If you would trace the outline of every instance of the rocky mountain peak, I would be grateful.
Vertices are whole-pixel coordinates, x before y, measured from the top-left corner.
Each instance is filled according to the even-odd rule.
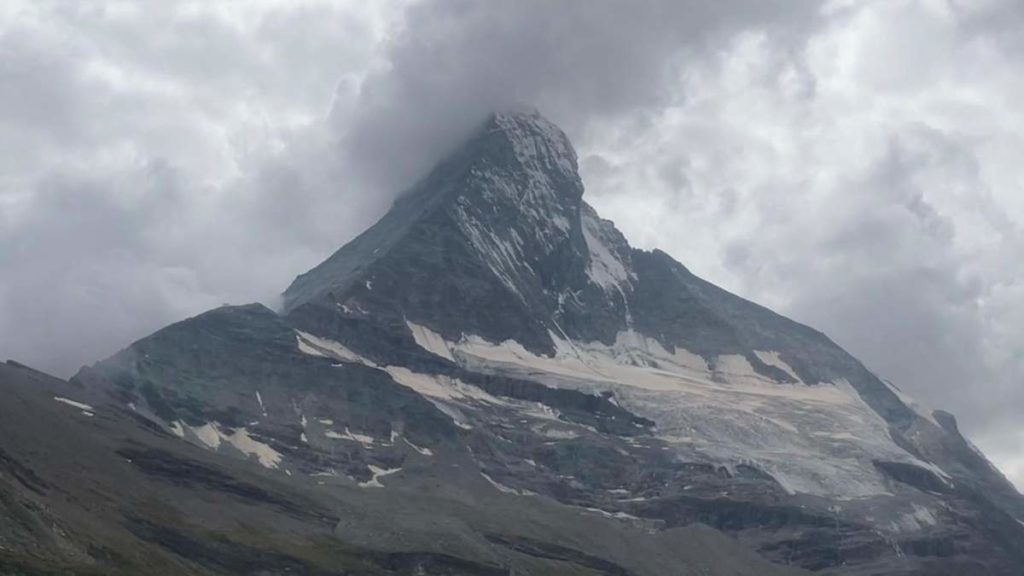
[[[578,168],[576,152],[568,138],[560,128],[535,111],[528,112],[505,112],[493,114],[486,125],[485,134],[494,134],[500,132],[510,145],[517,160],[537,179],[556,187],[557,180],[578,181]],[[582,186],[574,186],[567,190],[562,190],[577,200],[583,194]]]
[[[76,519],[116,507],[96,504],[94,485],[122,495],[125,486],[158,486],[106,522],[185,559],[209,559],[212,574],[261,571],[335,574],[337,555],[323,556],[329,538],[340,538],[356,572],[379,574],[681,574],[793,574],[792,565],[835,574],[1020,574],[1024,563],[1024,499],[959,432],[950,414],[927,413],[820,333],[701,280],[665,252],[634,250],[612,224],[584,202],[574,153],[564,133],[535,113],[495,114],[463,145],[397,201],[384,218],[288,287],[282,314],[258,305],[222,307],[168,327],[78,374],[71,383],[50,382],[20,369],[0,371],[19,395],[0,405],[0,510],[14,501],[15,530],[0,522],[0,574],[8,547],[56,521],[29,513],[86,501],[90,509],[64,509]],[[737,538],[726,549],[760,553],[784,567],[746,560],[733,570],[699,544],[701,565],[672,555],[691,538],[678,531],[702,522]],[[299,534],[315,545],[305,559],[252,548],[249,526],[286,535],[288,554],[303,554]],[[50,497],[70,469],[99,479],[72,494]],[[212,515],[247,530],[210,538]],[[216,511],[191,522],[164,523],[205,510],[213,490],[220,495]],[[150,508],[156,493],[181,509]],[[37,454],[58,454],[36,473]],[[382,555],[395,547],[412,555]],[[282,546],[261,538],[259,546]]]
[[[421,322],[454,339],[469,331],[497,340],[514,339],[537,352],[554,352],[551,333],[560,333],[559,316],[568,311],[582,312],[580,291],[586,287],[590,270],[605,283],[628,274],[616,255],[625,245],[623,240],[613,247],[598,244],[616,236],[582,201],[583,185],[578,174],[575,151],[563,131],[535,111],[492,114],[464,145],[439,163],[425,178],[399,197],[390,211],[380,221],[313,270],[298,277],[284,294],[284,312],[291,314],[303,306],[347,314],[406,318]],[[602,261],[592,266],[592,253],[601,255]],[[578,293],[573,301],[564,305],[568,293]],[[595,291],[600,300],[607,300],[605,290]],[[408,283],[410,275],[425,281]],[[622,309],[613,315],[624,318]]]

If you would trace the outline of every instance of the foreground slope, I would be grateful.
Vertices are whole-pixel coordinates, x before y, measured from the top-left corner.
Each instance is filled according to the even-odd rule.
[[[573,149],[560,130],[536,114],[498,114],[396,204],[381,221],[288,287],[279,314],[258,305],[223,307],[166,328],[78,374],[70,383],[93,409],[128,415],[149,434],[229,470],[243,470],[330,511],[333,541],[354,555],[406,553],[469,562],[468,568],[426,568],[428,573],[448,573],[769,574],[798,567],[830,574],[1019,574],[1024,572],[1024,502],[1008,482],[959,433],[950,414],[927,414],[823,335],[699,279],[665,253],[634,250],[619,232],[584,202]],[[259,541],[279,554],[281,542],[309,542],[316,532],[282,524]],[[230,512],[223,521],[247,527],[254,521]],[[234,542],[241,535],[229,530],[217,537]],[[777,563],[768,569],[757,554]]]
[[[196,574],[389,575],[630,574],[795,574],[768,564],[717,531],[697,526],[653,535],[611,519],[575,514],[551,500],[522,503],[487,484],[450,475],[443,486],[432,488],[436,478],[424,477],[382,490],[318,480],[305,474],[270,471],[255,457],[250,461],[218,454],[184,441],[143,411],[111,400],[106,392],[59,380],[13,363],[0,364],[0,500],[0,575],[72,574]],[[219,310],[221,315],[252,315],[252,308]],[[220,333],[227,341],[241,336],[228,328]],[[430,488],[432,498],[421,497]]]

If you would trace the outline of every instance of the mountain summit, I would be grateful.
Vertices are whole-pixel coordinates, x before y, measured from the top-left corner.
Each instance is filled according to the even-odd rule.
[[[589,254],[581,215],[594,213],[582,203],[583,186],[577,173],[576,156],[567,138],[557,127],[536,114],[495,114],[461,149],[434,169],[426,179],[404,194],[383,219],[316,268],[298,277],[284,294],[285,312],[296,315],[305,306],[313,316],[337,307],[381,321],[402,319],[433,326],[444,336],[456,339],[465,331],[498,341],[513,338],[535,351],[554,351],[549,331],[559,332],[559,297],[567,288],[584,288]],[[612,252],[608,253],[608,265],[624,270]]]
[[[619,231],[584,202],[575,153],[563,132],[536,113],[492,115],[466,143],[402,196],[379,222],[291,284],[278,313],[259,305],[222,307],[165,328],[62,383],[14,366],[0,372],[22,407],[10,415],[0,411],[0,474],[0,502],[19,503],[14,528],[0,534],[0,569],[13,541],[18,566],[96,565],[131,572],[133,559],[151,554],[171,573],[440,574],[803,574],[1021,574],[1024,569],[1024,499],[959,432],[951,414],[926,412],[820,333],[703,281],[663,252],[633,249]],[[57,488],[69,464],[28,465],[39,450],[91,456],[71,460],[83,481]],[[120,486],[131,486],[120,508],[83,520]],[[29,432],[58,415],[64,446]],[[60,538],[44,527],[61,526]]]

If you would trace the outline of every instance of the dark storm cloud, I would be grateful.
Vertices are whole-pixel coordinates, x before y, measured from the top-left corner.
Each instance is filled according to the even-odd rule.
[[[388,69],[369,77],[361,92],[348,139],[357,169],[368,171],[372,185],[395,189],[425,171],[437,158],[437,152],[453,146],[491,111],[527,106],[540,109],[571,134],[579,133],[596,118],[608,118],[636,110],[659,109],[686,96],[677,92],[674,81],[695,56],[716,50],[715,40],[749,27],[768,28],[798,43],[816,16],[816,2],[763,0],[653,2],[583,1],[550,2],[539,0],[482,3],[465,0],[430,0],[412,5],[405,14],[406,28],[388,45]]]

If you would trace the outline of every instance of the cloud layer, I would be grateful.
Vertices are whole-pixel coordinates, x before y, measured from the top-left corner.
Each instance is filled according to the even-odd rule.
[[[641,247],[661,247],[710,280],[821,329],[923,403],[957,412],[964,427],[1019,484],[1024,484],[1024,431],[1013,409],[1024,404],[1024,286],[1016,256],[1024,246],[1024,183],[1017,165],[1024,138],[1024,8],[1011,0],[657,1],[477,2],[459,0],[183,2],[73,2],[32,0],[0,6],[0,315],[0,354],[65,375],[169,322],[225,302],[272,301],[288,282],[373,221],[396,195],[494,108],[536,106],[565,128],[577,143],[589,199]]]

